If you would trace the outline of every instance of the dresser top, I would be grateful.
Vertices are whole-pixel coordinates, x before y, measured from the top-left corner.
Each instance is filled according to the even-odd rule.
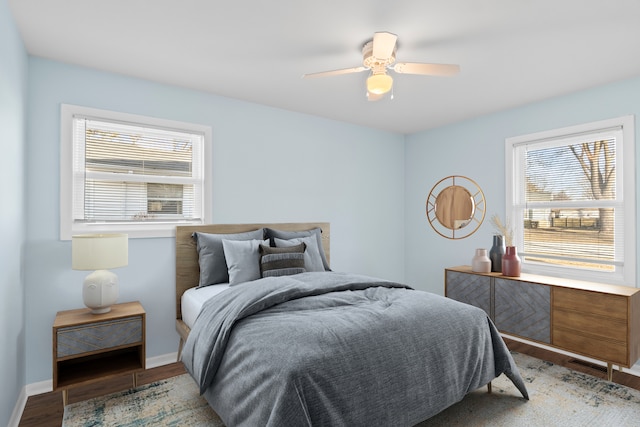
[[[591,291],[624,296],[631,296],[636,295],[640,296],[640,289],[632,287],[591,282],[586,281],[547,276],[538,275],[523,273],[518,277],[513,277],[505,276],[499,272],[483,273],[473,272],[471,266],[467,265],[459,266],[446,268],[445,270],[472,274],[484,276],[542,284],[546,285]]]

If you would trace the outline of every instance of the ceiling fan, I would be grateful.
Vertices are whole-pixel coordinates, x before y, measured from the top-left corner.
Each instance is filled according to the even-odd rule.
[[[355,73],[370,70],[371,74],[367,79],[367,97],[369,101],[377,101],[392,89],[393,79],[386,70],[392,70],[400,74],[410,74],[434,76],[450,76],[458,73],[460,69],[459,65],[451,64],[418,63],[402,62],[396,63],[397,35],[387,32],[375,32],[372,40],[365,43],[362,49],[363,57],[363,65],[358,67],[304,74],[302,78],[313,78]]]

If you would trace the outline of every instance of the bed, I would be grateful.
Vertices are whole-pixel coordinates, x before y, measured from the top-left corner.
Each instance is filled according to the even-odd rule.
[[[484,311],[440,296],[413,289],[407,285],[356,274],[330,271],[330,225],[326,223],[288,223],[178,226],[176,232],[176,328],[180,336],[179,357],[209,403],[227,426],[261,426],[304,425],[357,426],[361,425],[412,426],[440,412],[474,390],[487,385],[497,376],[505,374],[524,399],[528,399],[527,391],[513,360],[502,339]],[[215,284],[202,284],[213,280],[209,260],[212,238],[223,239],[226,268]],[[252,269],[256,262],[260,265],[257,279]],[[321,261],[317,260],[316,250],[322,252]]]

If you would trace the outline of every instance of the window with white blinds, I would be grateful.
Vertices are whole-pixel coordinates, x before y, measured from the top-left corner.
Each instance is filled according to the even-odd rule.
[[[132,237],[158,237],[171,235],[176,224],[198,224],[208,222],[207,215],[209,185],[206,149],[210,136],[210,127],[67,105],[62,105],[62,111],[61,212],[61,235],[63,239],[80,232],[127,232]]]
[[[507,211],[514,227],[514,235],[524,271],[586,280],[635,286],[635,168],[633,116],[530,135],[507,139]]]

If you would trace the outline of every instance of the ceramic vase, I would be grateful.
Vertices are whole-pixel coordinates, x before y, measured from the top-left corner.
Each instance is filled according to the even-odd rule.
[[[476,249],[475,255],[472,260],[472,272],[487,273],[491,272],[491,261],[487,254],[487,249]]]
[[[515,277],[519,277],[521,273],[521,261],[517,254],[517,248],[514,246],[507,246],[505,254],[502,257],[502,274],[505,276]]]
[[[493,245],[490,250],[489,255],[491,262],[491,272],[502,272],[502,258],[505,253],[505,246],[504,239],[502,235],[493,235]]]

